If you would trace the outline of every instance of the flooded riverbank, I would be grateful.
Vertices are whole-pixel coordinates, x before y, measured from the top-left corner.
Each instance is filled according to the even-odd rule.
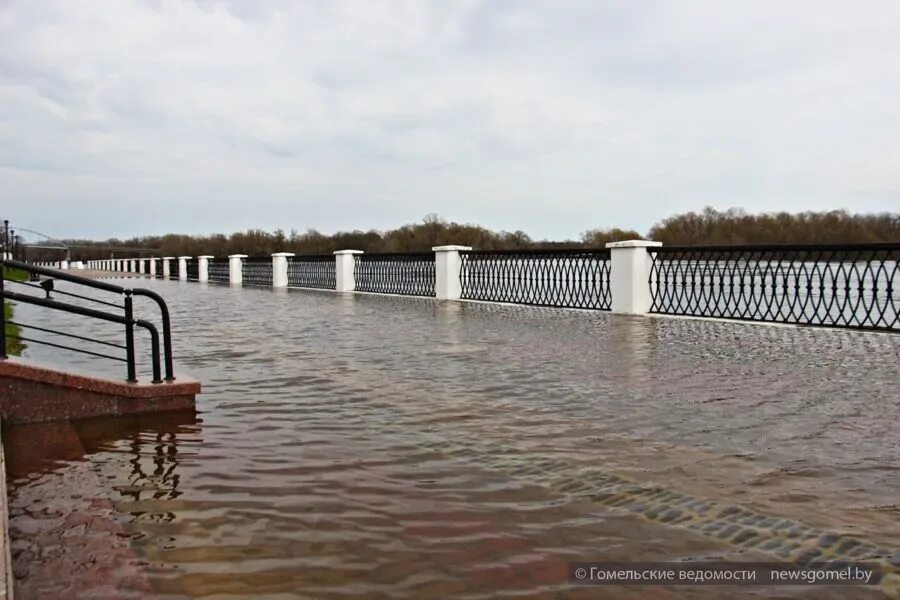
[[[106,539],[107,579],[122,597],[491,598],[500,591],[517,598],[647,597],[648,589],[572,588],[566,582],[566,562],[584,560],[772,559],[770,553],[598,501],[590,491],[615,477],[633,486],[655,486],[670,493],[802,524],[811,530],[857,536],[878,549],[900,549],[900,447],[898,385],[899,339],[892,335],[615,316],[601,313],[331,293],[243,289],[149,280],[172,305],[178,363],[205,384],[196,417],[77,422],[70,430],[44,426],[7,431],[13,560],[21,598],[77,593]],[[877,590],[778,588],[765,595],[780,597],[879,597]],[[661,598],[720,597],[717,587],[653,590]],[[23,461],[39,436],[52,441],[42,456]],[[80,361],[30,347],[33,360]],[[62,495],[89,474],[98,483]],[[737,597],[757,597],[761,590],[733,588]],[[66,520],[72,512],[85,516],[77,526]],[[78,368],[98,369],[95,362],[80,362]]]

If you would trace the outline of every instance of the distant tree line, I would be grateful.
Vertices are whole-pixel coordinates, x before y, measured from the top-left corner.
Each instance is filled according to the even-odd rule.
[[[426,216],[421,223],[409,224],[388,231],[356,230],[327,235],[312,229],[305,232],[277,230],[273,232],[253,229],[228,235],[216,234],[207,236],[172,234],[139,237],[123,240],[65,240],[72,248],[72,260],[103,258],[139,254],[131,249],[140,248],[145,256],[197,256],[203,254],[224,257],[230,254],[261,256],[283,251],[305,254],[325,254],[342,249],[358,249],[367,252],[418,252],[430,250],[433,246],[451,244],[467,245],[477,249],[521,249],[603,247],[607,242],[641,238],[660,241],[668,245],[727,245],[750,244],[886,242],[900,242],[900,213],[852,214],[845,211],[749,214],[739,209],[723,211],[707,208],[700,213],[690,212],[670,217],[655,225],[644,235],[634,230],[599,228],[585,231],[579,240],[550,241],[533,239],[523,231],[493,231],[477,225],[448,222],[433,214]],[[28,257],[32,260],[60,259],[59,252],[31,249]]]
[[[851,214],[845,211],[749,214],[737,208],[721,212],[708,207],[700,213],[691,212],[672,216],[653,226],[648,233],[648,239],[660,241],[667,245],[731,245],[754,244],[811,244],[900,242],[900,213],[860,214]]]

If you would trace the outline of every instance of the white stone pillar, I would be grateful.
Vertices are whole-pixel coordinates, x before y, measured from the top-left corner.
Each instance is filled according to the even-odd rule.
[[[248,255],[242,254],[236,254],[234,255],[229,255],[229,281],[231,285],[242,285],[243,259],[247,258]],[[274,269],[273,271],[273,278],[274,276]]]
[[[141,259],[137,259],[138,265],[138,273],[143,274],[145,271],[145,263],[146,259],[140,258]]]
[[[129,262],[128,271],[133,273],[136,272],[136,262],[134,259],[130,259]]]
[[[179,256],[178,259],[178,266],[179,280],[183,281],[187,281],[187,261],[192,257],[188,256]]]
[[[334,252],[336,263],[336,291],[341,292],[351,292],[355,291],[355,279],[354,274],[355,264],[354,255],[363,254],[363,251],[355,250],[341,250]]]
[[[291,257],[295,255],[295,253],[283,252],[272,254],[272,280],[274,288],[284,288],[288,287],[288,272],[287,257]]]
[[[162,271],[164,279],[169,279],[172,272],[172,260],[174,260],[174,257],[162,257]]]
[[[154,256],[149,259],[149,274],[151,278],[156,278],[157,272],[157,260]]]
[[[203,255],[198,257],[198,281],[203,282],[208,282],[208,270],[209,260],[215,257],[209,255]]]
[[[61,260],[63,261],[60,261],[60,269],[65,270],[67,270],[69,267],[69,261],[65,260]]]
[[[651,258],[647,248],[659,247],[663,243],[644,240],[630,240],[618,242],[606,243],[611,252],[611,271],[610,275],[611,307],[612,312],[624,314],[647,314],[652,304],[652,297],[650,285]]]
[[[460,264],[460,258],[459,251],[471,251],[472,247],[456,245],[432,247],[435,254],[435,298],[454,300],[461,298]]]

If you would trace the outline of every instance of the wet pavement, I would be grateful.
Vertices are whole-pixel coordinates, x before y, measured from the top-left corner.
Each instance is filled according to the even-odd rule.
[[[204,383],[198,414],[84,421],[67,427],[44,425],[12,428],[4,433],[9,473],[13,563],[19,598],[76,597],[196,598],[716,598],[722,596],[808,598],[883,597],[880,588],[578,588],[566,583],[568,561],[790,560],[822,546],[824,555],[845,556],[845,540],[888,558],[900,548],[900,335],[609,315],[605,313],[293,290],[243,289],[183,282],[146,281],[170,301],[178,366]],[[33,346],[29,358],[119,378],[123,367]],[[746,530],[723,538],[721,524],[737,515]],[[802,533],[791,539],[771,533],[778,522]],[[67,316],[53,316],[71,332],[85,329]]]

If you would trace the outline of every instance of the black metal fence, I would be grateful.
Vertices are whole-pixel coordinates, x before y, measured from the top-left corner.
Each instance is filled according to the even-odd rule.
[[[610,251],[605,249],[583,249],[516,251],[460,251],[460,277],[463,299],[585,309],[609,310],[611,305],[610,278]]]
[[[226,284],[230,283],[230,276],[229,259],[225,258],[226,259],[210,259],[208,263],[208,281],[215,283],[222,283]]]
[[[435,296],[435,253],[391,253],[389,254],[360,254],[354,256],[355,266],[354,277],[357,291],[420,296]]]
[[[258,286],[266,286],[271,287],[273,283],[272,257],[252,257],[243,260],[242,265],[242,281],[243,285]]]
[[[900,244],[809,245],[701,247],[659,247],[651,250],[652,263],[650,282],[653,301],[651,312],[666,314],[897,331],[900,327]]]
[[[186,266],[187,280],[192,281],[199,281],[199,261],[197,258],[193,258],[186,261]]]
[[[336,263],[334,255],[308,255],[288,257],[287,270],[288,286],[293,287],[328,289],[332,290],[336,289]]]
[[[179,273],[179,264],[180,262],[178,258],[169,260],[169,274],[168,278],[171,280],[178,280],[180,276]]]

